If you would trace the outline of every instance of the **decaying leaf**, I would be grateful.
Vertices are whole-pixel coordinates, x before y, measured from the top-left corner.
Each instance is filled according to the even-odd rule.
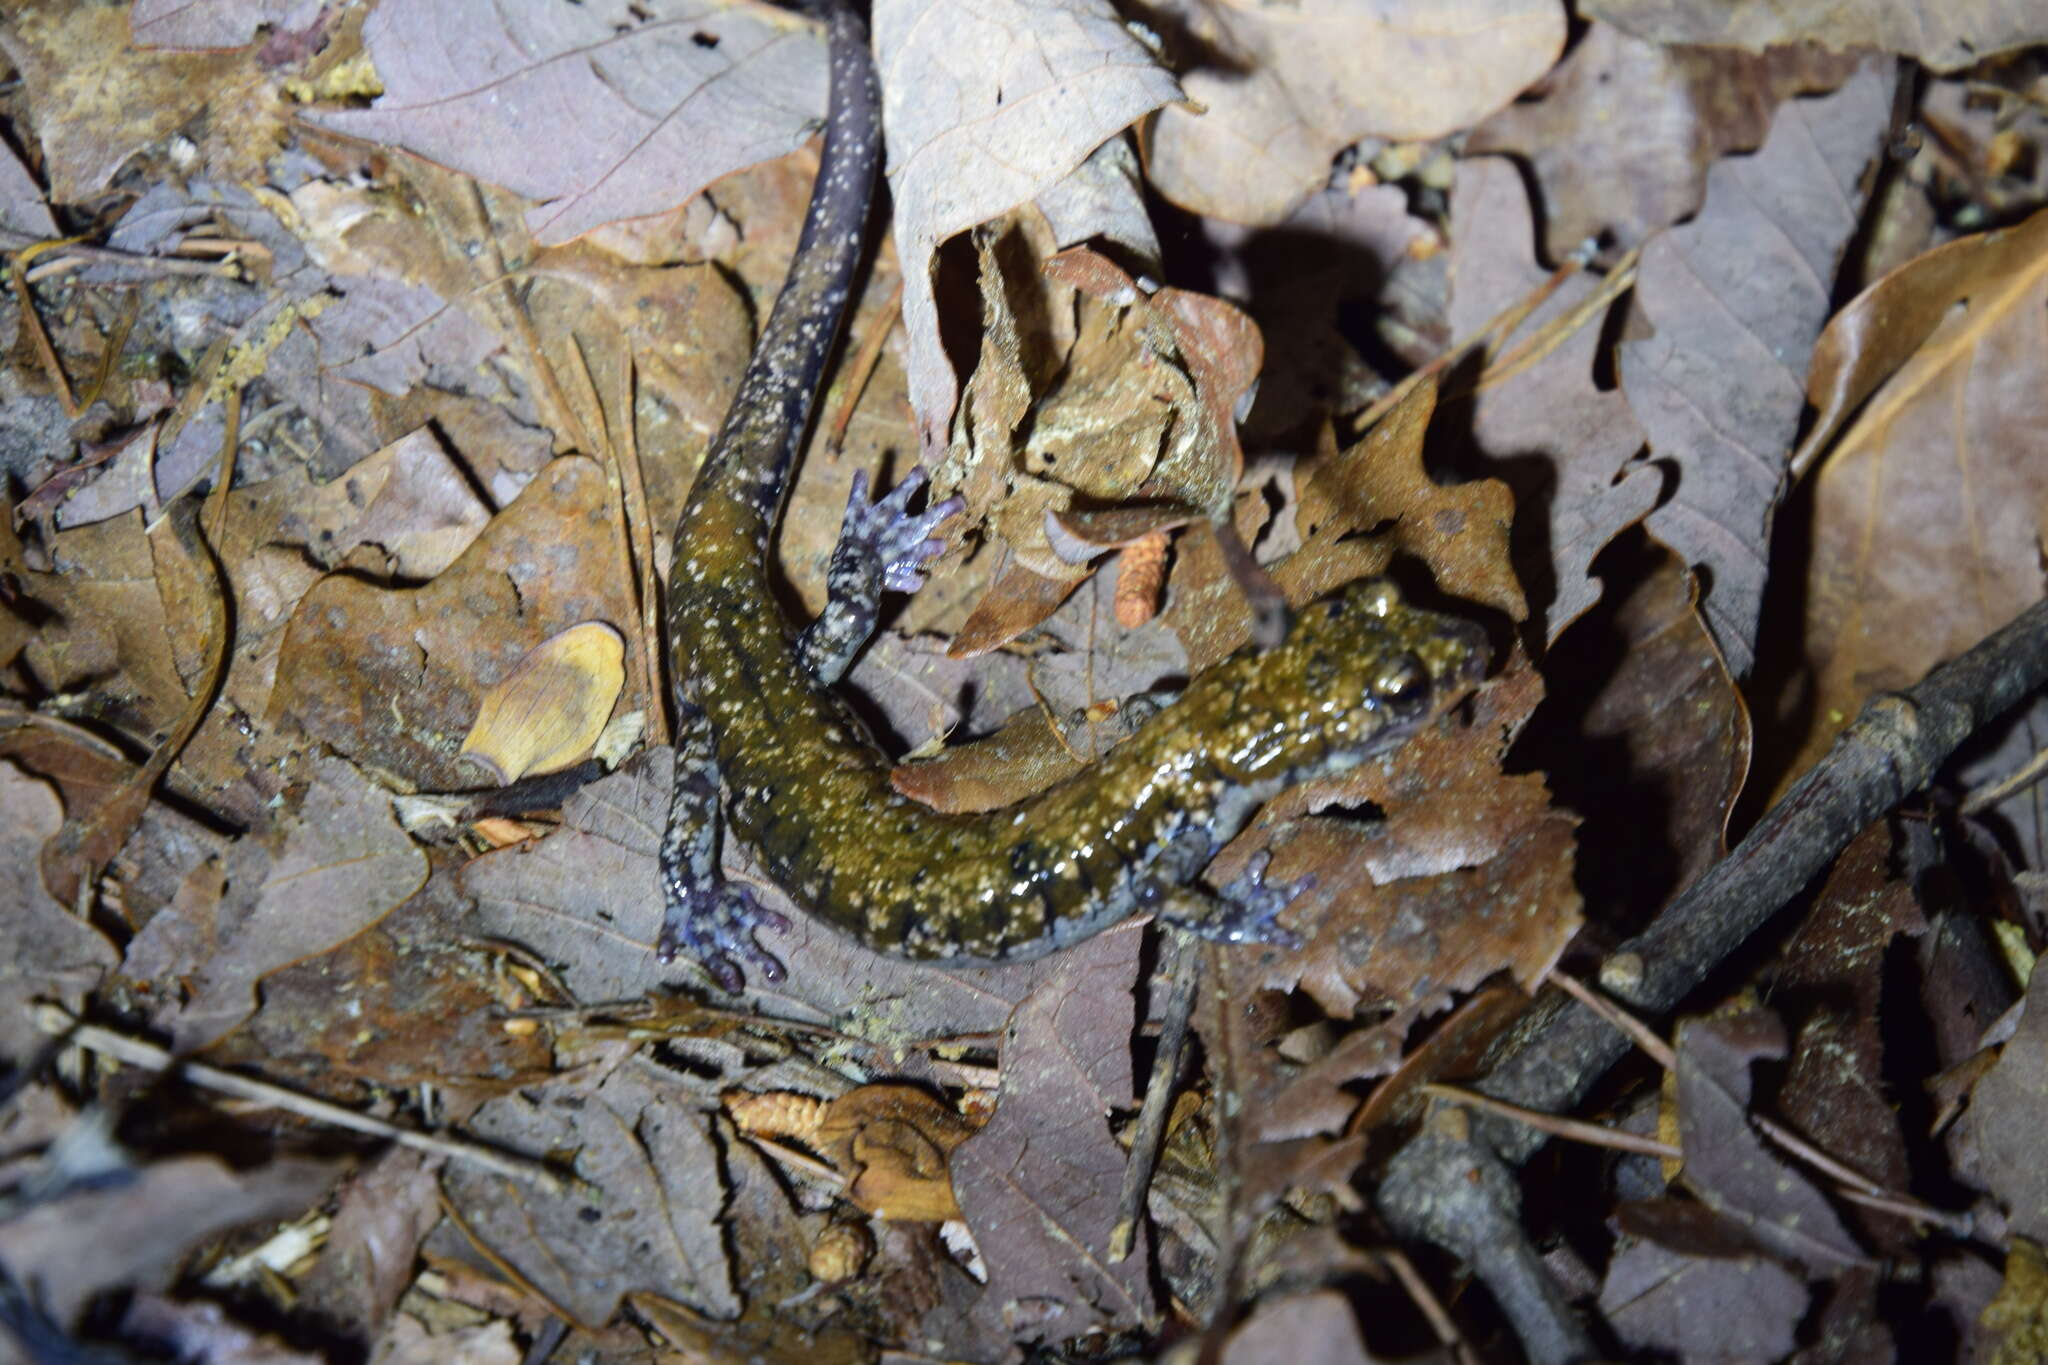
[[[298,1215],[320,1199],[341,1173],[337,1163],[286,1157],[240,1172],[213,1156],[186,1156],[152,1162],[130,1180],[105,1189],[86,1188],[0,1223],[0,1262],[16,1273],[32,1273],[43,1294],[43,1311],[60,1324],[69,1324],[79,1309],[101,1292],[124,1287],[166,1288],[177,1275],[182,1258],[208,1239],[232,1228]]]
[[[1600,586],[1591,564],[1620,531],[1645,517],[1660,495],[1662,480],[1654,470],[1634,460],[1645,437],[1622,392],[1598,387],[1594,373],[1601,348],[1599,317],[1587,318],[1561,345],[1526,370],[1460,398],[1448,413],[1469,417],[1471,440],[1486,457],[1485,465],[1516,493],[1516,549],[1525,568],[1524,583],[1549,585],[1548,601],[1533,602],[1549,644],[1598,600]],[[1503,158],[1472,158],[1460,163],[1452,194],[1451,325],[1456,336],[1471,336],[1550,278],[1534,259],[1533,225],[1522,179]],[[1563,283],[1515,335],[1530,336],[1584,304],[1601,286],[1583,273]]]
[[[12,762],[0,761],[0,864],[15,870],[0,886],[0,937],[9,947],[0,964],[0,1055],[20,1059],[35,1054],[47,1037],[34,1023],[30,1012],[37,1002],[51,1002],[73,1011],[116,959],[113,947],[102,934],[51,898],[34,872],[43,844],[58,833],[63,824],[64,810],[51,786],[28,775]]]
[[[1599,1303],[1605,1318],[1630,1347],[1673,1352],[1687,1362],[1779,1359],[1790,1352],[1810,1295],[1798,1276],[1774,1260],[1738,1228],[1701,1206],[1667,1200],[1624,1206],[1619,1219],[1625,1235],[1601,1288]]]
[[[1834,49],[1869,47],[1906,54],[1941,72],[1969,66],[1992,54],[2048,38],[2048,24],[2026,7],[1992,0],[1914,0],[1907,4],[1884,0],[1801,0],[1740,0],[1714,5],[1675,3],[1671,0],[1590,0],[1589,12],[1638,36],[1662,43],[1700,43],[1757,51],[1787,42],[1813,41]]]
[[[1007,1028],[1001,1088],[995,1118],[953,1152],[954,1191],[988,1269],[988,1286],[975,1310],[975,1320],[989,1340],[1025,1339],[1064,1340],[1091,1330],[1147,1322],[1154,1312],[1145,1244],[1121,1263],[1106,1259],[1126,1155],[1110,1134],[1108,1113],[1131,1106],[1130,1056],[1123,1043],[1132,1025],[1131,985],[1141,936],[1125,928],[1103,934],[1061,956],[1059,968],[1020,1003]]]
[[[846,1196],[862,1209],[887,1219],[942,1221],[963,1216],[953,1194],[948,1163],[952,1152],[975,1131],[974,1125],[924,1091],[912,1086],[861,1086],[829,1104],[811,1140],[850,1179]]]
[[[1748,1120],[1752,1061],[1784,1056],[1786,1040],[1782,1024],[1772,1015],[1753,1011],[1736,1017],[1685,1020],[1679,1027],[1676,1076],[1680,1135],[1687,1184],[1717,1213],[1739,1225],[1746,1236],[1773,1253],[1822,1275],[1863,1263],[1866,1258],[1816,1186],[1767,1149]]]
[[[470,784],[454,754],[486,688],[510,672],[531,647],[579,621],[630,623],[638,619],[616,505],[596,462],[572,456],[554,463],[504,512],[499,514],[450,568],[421,588],[384,589],[347,574],[330,575],[301,598],[282,646],[270,715],[364,762],[432,787],[457,788]]]
[[[2048,1239],[2048,1164],[2040,1160],[2043,1115],[2048,1113],[2048,1004],[2048,973],[2036,966],[2026,990],[2026,1009],[2013,1036],[2001,1047],[1996,1065],[1977,1083],[1969,1107],[1952,1139],[1958,1165],[1973,1181],[1991,1190],[2005,1206],[2015,1234],[2040,1242]]]
[[[388,795],[343,761],[329,759],[316,764],[297,817],[282,820],[269,841],[241,840],[230,855],[230,894],[191,907],[207,921],[196,929],[171,913],[160,913],[128,947],[131,960],[155,959],[150,972],[185,979],[191,998],[165,1009],[157,1024],[172,1031],[183,1050],[210,1045],[240,1023],[255,1008],[254,989],[262,977],[291,963],[329,949],[370,927],[418,890],[427,877],[427,858],[401,831],[391,813]],[[181,947],[167,947],[165,939],[175,934]]]
[[[443,1181],[471,1235],[515,1267],[563,1311],[594,1329],[610,1319],[622,1295],[635,1291],[661,1293],[721,1319],[740,1311],[716,1218],[724,1199],[707,1119],[646,1066],[628,1064],[586,1094],[560,1092],[509,1096],[487,1103],[470,1124],[479,1135],[515,1151],[573,1153],[575,1173],[588,1186],[555,1193],[508,1184],[506,1177],[474,1167],[452,1167]]]
[[[936,460],[954,413],[958,383],[941,341],[933,277],[934,256],[941,242],[1047,192],[1109,138],[1182,93],[1177,84],[1103,0],[1065,0],[1052,4],[1010,0],[966,6],[919,0],[899,0],[875,7],[875,44],[883,85],[889,171],[896,208],[894,231],[903,270],[908,389],[919,424],[924,459]]]
[[[1542,84],[1540,99],[1518,101],[1476,128],[1467,143],[1467,153],[1511,152],[1528,163],[1541,192],[1547,260],[1557,263],[1590,239],[1621,250],[1638,245],[1651,233],[1691,216],[1699,208],[1708,169],[1719,157],[1753,150],[1763,142],[1776,109],[1787,97],[1831,90],[1852,74],[1865,54],[1832,53],[1808,44],[1774,46],[1753,54],[1718,46],[1681,46],[1645,39],[1612,24],[1594,22]]]

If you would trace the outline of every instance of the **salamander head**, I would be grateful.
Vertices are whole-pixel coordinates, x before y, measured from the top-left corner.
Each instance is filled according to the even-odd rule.
[[[1342,770],[1399,744],[1466,692],[1483,676],[1490,656],[1483,631],[1474,623],[1409,606],[1388,579],[1365,579],[1302,609],[1283,644],[1267,652],[1243,651],[1220,668],[1237,674],[1230,740],[1214,752],[1226,775],[1243,782],[1289,781]]]

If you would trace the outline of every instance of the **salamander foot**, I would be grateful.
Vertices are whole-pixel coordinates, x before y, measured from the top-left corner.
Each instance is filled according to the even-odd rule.
[[[934,534],[939,526],[966,506],[963,498],[957,496],[935,503],[915,517],[907,511],[910,501],[929,480],[925,470],[917,465],[885,497],[871,503],[866,472],[855,473],[840,534],[840,546],[855,542],[881,560],[883,585],[890,591],[915,592],[924,585],[923,565],[947,548]]]
[[[1203,938],[1228,944],[1262,943],[1289,949],[1303,947],[1302,937],[1278,923],[1278,914],[1315,883],[1313,875],[1281,883],[1267,884],[1263,877],[1271,859],[1270,852],[1263,850],[1253,856],[1243,873],[1216,891],[1203,915],[1183,918],[1169,913],[1161,917]]]
[[[883,591],[913,592],[924,586],[923,566],[946,549],[944,542],[933,535],[938,526],[965,506],[960,497],[946,499],[913,516],[907,505],[928,480],[920,466],[911,470],[899,485],[880,501],[870,502],[866,473],[855,473],[839,537],[827,572],[828,601],[822,614],[804,632],[797,646],[800,665],[816,681],[829,686],[842,678],[877,627]]]
[[[671,887],[657,947],[657,958],[666,964],[683,952],[695,958],[724,990],[736,993],[746,984],[742,963],[751,963],[766,981],[776,984],[787,977],[783,962],[756,941],[756,934],[764,928],[786,933],[792,925],[786,916],[760,905],[749,888],[741,884],[721,881],[680,892]]]

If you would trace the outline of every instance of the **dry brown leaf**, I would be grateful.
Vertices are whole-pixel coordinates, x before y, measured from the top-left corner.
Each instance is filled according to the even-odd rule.
[[[1387,1008],[1403,1021],[1436,1012],[1502,969],[1529,991],[1557,961],[1580,924],[1582,903],[1572,877],[1576,818],[1554,807],[1540,777],[1501,775],[1500,758],[1542,694],[1537,675],[1518,654],[1503,675],[1476,694],[1470,727],[1441,725],[1412,739],[1386,763],[1366,765],[1345,777],[1296,789],[1274,802],[1257,827],[1228,847],[1212,877],[1233,875],[1241,858],[1304,808],[1337,801],[1384,813],[1373,823],[1326,816],[1301,820],[1289,837],[1274,841],[1268,879],[1316,878],[1287,919],[1309,939],[1304,949],[1274,956],[1258,978],[1263,986],[1283,990],[1301,987],[1334,1017],[1348,1017],[1365,1008]]]
[[[136,44],[169,49],[210,50],[238,47],[252,40],[262,27],[287,33],[305,29],[319,18],[323,0],[163,0],[137,0],[130,8],[130,26]]]
[[[49,1316],[66,1325],[96,1295],[119,1288],[165,1288],[176,1278],[183,1257],[203,1242],[233,1228],[299,1215],[318,1202],[342,1172],[339,1163],[291,1157],[237,1172],[213,1156],[183,1156],[147,1165],[134,1180],[103,1189],[87,1188],[62,1199],[43,1204],[0,1225],[0,1264],[34,1271]]]
[[[129,945],[131,958],[161,963],[160,971],[189,980],[191,993],[182,1006],[167,998],[156,1023],[173,1033],[180,1051],[209,1046],[237,1026],[256,1008],[255,987],[263,977],[289,964],[325,951],[370,927],[420,889],[429,871],[424,853],[396,826],[388,795],[347,764],[330,758],[315,765],[301,809],[282,817],[268,841],[245,837],[231,849],[229,895],[199,908],[213,915],[213,922],[191,932],[168,912],[159,914]],[[167,951],[161,939],[175,932],[187,946],[186,952]]]
[[[1516,492],[1518,562],[1547,644],[1600,599],[1601,583],[1591,564],[1620,531],[1642,519],[1656,502],[1664,482],[1655,470],[1634,461],[1645,437],[1623,394],[1597,385],[1603,308],[1534,365],[1503,381],[1459,396],[1449,415],[1468,418],[1471,440],[1485,457],[1482,465]],[[1491,157],[1461,159],[1452,193],[1451,326],[1458,338],[1478,335],[1494,317],[1550,283],[1553,276],[1535,261],[1532,218],[1522,178],[1508,161]],[[1558,285],[1501,349],[1567,317],[1600,291],[1599,279],[1580,273]]]
[[[390,6],[364,24],[363,39],[384,89],[371,109],[322,112],[313,121],[345,135],[387,142],[501,185],[539,203],[528,215],[529,228],[546,244],[563,243],[604,223],[668,210],[727,172],[789,152],[805,139],[824,102],[824,50],[813,28],[791,17],[703,0],[684,0],[647,9],[615,2],[543,11],[464,3]]]
[[[1648,234],[1692,215],[1701,203],[1707,169],[1720,156],[1754,149],[1764,141],[1774,110],[1785,98],[1832,89],[1852,74],[1862,54],[1832,54],[1811,46],[1773,47],[1754,55],[1717,47],[1679,47],[1647,41],[1608,24],[1594,23],[1542,84],[1541,99],[1519,101],[1481,124],[1466,142],[1466,153],[1511,152],[1528,165],[1541,189],[1546,257],[1556,263],[1591,238],[1621,250],[1640,244]]]
[[[51,898],[34,872],[43,847],[62,828],[64,811],[51,787],[25,773],[12,762],[0,761],[0,865],[16,870],[0,891],[0,939],[9,946],[0,960],[0,1054],[20,1061],[36,1054],[47,1039],[29,1014],[34,1003],[47,1000],[73,1011],[116,960],[115,950],[103,935]]]
[[[1544,660],[1548,677],[1602,680],[1550,698],[1553,722],[1524,737],[1519,757],[1530,769],[1547,772],[1562,804],[1587,815],[1578,837],[1578,877],[1589,902],[1637,923],[1690,884],[1726,851],[1727,826],[1751,765],[1751,729],[1748,711],[1697,611],[1697,582],[1670,553],[1645,541],[1643,554],[1609,555],[1606,569],[1619,591],[1564,636]]]
[[[1057,969],[1017,1006],[1006,1033],[998,1105],[994,1119],[953,1152],[953,1188],[988,1270],[987,1288],[975,1308],[975,1320],[986,1341],[1028,1340],[1063,1341],[1094,1329],[1136,1326],[1153,1318],[1149,1257],[1143,1238],[1129,1258],[1113,1264],[1106,1256],[1126,1154],[1110,1134],[1108,1115],[1132,1106],[1129,1037],[1135,1024],[1132,992],[1142,935],[1129,928],[1101,934],[1056,957]]]
[[[1746,1236],[1776,1255],[1823,1277],[1865,1262],[1864,1255],[1818,1186],[1767,1146],[1750,1123],[1753,1062],[1784,1057],[1788,1045],[1783,1026],[1773,1013],[1751,1011],[1739,1014],[1682,1020],[1678,1027],[1674,1076],[1685,1183],[1715,1212],[1740,1226]]]
[[[210,105],[218,118],[227,110],[250,107],[266,110],[272,124],[263,137],[256,126],[225,121],[209,140],[208,149],[256,178],[283,125],[275,74],[262,71],[251,54],[148,53],[130,42],[129,16],[122,6],[15,5],[0,23],[0,46],[25,83],[53,200],[74,203],[94,198],[133,155],[180,129]]]
[[[547,1192],[469,1164],[450,1164],[442,1182],[468,1233],[513,1267],[561,1311],[593,1331],[609,1321],[628,1292],[658,1293],[721,1320],[741,1311],[717,1217],[726,1198],[708,1117],[653,1065],[628,1063],[594,1086],[567,1083],[491,1100],[469,1122],[474,1135],[513,1151],[566,1153],[584,1187]]]
[[[1791,1351],[1810,1296],[1800,1277],[1764,1254],[1758,1245],[1707,1208],[1674,1199],[1623,1205],[1620,1222],[1624,1234],[1601,1286],[1599,1308],[1622,1340],[1634,1349],[1673,1353],[1685,1361],[1781,1359]]]
[[[1527,616],[1526,602],[1509,564],[1509,532],[1514,510],[1512,496],[1498,480],[1477,480],[1453,486],[1437,485],[1423,469],[1423,443],[1437,400],[1434,382],[1421,382],[1361,440],[1343,451],[1322,450],[1296,475],[1301,496],[1294,512],[1302,548],[1273,568],[1273,575],[1294,605],[1309,601],[1357,578],[1384,572],[1398,555],[1422,561],[1442,591],[1520,620]],[[1211,537],[1193,534],[1180,540],[1165,620],[1186,642],[1192,669],[1205,667],[1228,655],[1249,637],[1250,614]],[[1247,544],[1256,542],[1267,511],[1261,498],[1240,501],[1236,529]]]
[[[637,615],[617,507],[598,464],[570,456],[545,469],[510,508],[498,515],[450,569],[419,589],[383,589],[351,575],[329,575],[298,603],[282,646],[268,720],[297,728],[368,765],[441,789],[459,788],[472,781],[454,755],[487,687],[510,672],[527,650],[570,625],[589,620],[610,622],[631,642]]]
[[[1553,0],[1406,0],[1366,7],[1335,0],[1307,0],[1284,7],[1202,5],[1180,0],[1156,8],[1176,36],[1189,104],[1163,110],[1149,134],[1149,170],[1162,193],[1193,212],[1237,222],[1274,224],[1325,182],[1333,155],[1365,136],[1426,141],[1470,126],[1510,101],[1552,65],[1565,42],[1565,13]]]
[[[1973,1182],[1991,1191],[2004,1206],[2014,1234],[2040,1242],[2048,1239],[2048,1169],[2041,1160],[2041,1136],[2048,1105],[2048,1004],[2048,972],[2037,963],[2026,989],[2026,1009],[2012,1038],[2003,1045],[1996,1064],[1976,1086],[1970,1105],[1950,1139],[1958,1168]]]

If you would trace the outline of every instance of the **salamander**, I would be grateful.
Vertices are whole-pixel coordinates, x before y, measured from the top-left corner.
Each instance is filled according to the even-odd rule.
[[[755,934],[788,926],[718,868],[722,825],[756,851],[761,867],[811,915],[879,952],[955,965],[981,965],[1047,954],[1143,911],[1222,939],[1288,940],[1275,917],[1301,885],[1265,885],[1262,860],[1217,894],[1196,884],[1209,859],[1282,788],[1384,755],[1470,687],[1486,669],[1484,635],[1474,624],[1410,607],[1389,581],[1364,579],[1301,611],[1277,648],[1248,647],[1193,679],[1182,695],[1091,768],[1014,807],[976,815],[937,812],[895,792],[889,762],[833,687],[874,630],[883,590],[915,590],[954,500],[909,513],[920,472],[875,504],[858,477],[828,574],[829,603],[817,622],[799,633],[785,621],[769,577],[770,546],[822,372],[834,349],[860,261],[881,144],[878,89],[863,22],[844,0],[826,0],[831,97],[820,169],[790,272],[675,529],[667,614],[677,717],[675,791],[660,853],[666,908],[657,953],[666,961],[687,950],[727,989],[738,989],[748,962],[776,981],[784,968]]]

